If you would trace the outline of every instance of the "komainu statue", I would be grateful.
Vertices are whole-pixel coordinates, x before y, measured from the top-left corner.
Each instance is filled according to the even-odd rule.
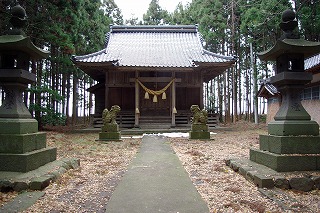
[[[117,113],[119,113],[121,109],[118,105],[113,105],[110,110],[110,112],[107,108],[103,110],[102,114],[102,118],[103,122],[102,130],[99,134],[99,140],[104,141],[121,141],[121,134],[119,130],[119,126],[116,122]]]
[[[208,114],[206,110],[205,109],[201,110],[200,109],[198,105],[192,105],[190,109],[193,114],[193,118],[191,127],[191,131],[189,133],[189,138],[192,139],[201,139],[206,140],[210,139],[210,133],[208,130],[208,124],[207,126],[208,118]]]
[[[205,109],[201,110],[200,109],[198,105],[192,105],[190,109],[193,114],[193,119],[192,124],[207,124],[208,118],[208,114],[206,110]]]
[[[116,117],[118,112],[120,112],[121,108],[117,105],[113,105],[110,110],[110,112],[107,108],[103,110],[102,116],[103,124],[103,125],[112,124],[117,124],[116,121]]]

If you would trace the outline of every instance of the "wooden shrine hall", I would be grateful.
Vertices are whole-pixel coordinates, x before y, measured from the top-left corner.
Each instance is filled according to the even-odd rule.
[[[119,105],[121,109],[119,121],[121,127],[138,127],[144,124],[162,121],[170,126],[174,126],[187,121],[180,121],[191,115],[190,106],[196,104],[203,108],[203,83],[208,81],[223,73],[227,69],[233,66],[236,58],[229,56],[223,56],[203,49],[202,38],[196,25],[173,25],[171,26],[110,26],[110,31],[107,35],[104,49],[91,54],[72,57],[72,62],[99,83],[88,89],[95,97],[95,117],[98,122],[104,108],[109,108],[113,105]]]

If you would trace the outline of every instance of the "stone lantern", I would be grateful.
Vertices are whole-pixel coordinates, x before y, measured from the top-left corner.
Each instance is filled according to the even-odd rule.
[[[12,15],[10,21],[13,28],[0,37],[0,85],[4,92],[4,100],[0,108],[0,171],[7,171],[26,172],[37,168],[56,159],[56,148],[50,148],[46,147],[46,133],[38,132],[38,122],[33,118],[23,102],[23,93],[29,85],[37,80],[35,74],[29,72],[30,59],[38,60],[48,57],[49,52],[40,49],[31,42],[30,37],[25,36],[22,28],[26,23],[26,14],[24,9],[19,4],[11,9]]]
[[[301,104],[301,92],[303,91],[305,84],[309,83],[312,79],[312,74],[304,72],[304,62],[305,58],[320,52],[320,43],[307,41],[299,38],[295,30],[298,25],[295,14],[292,10],[285,10],[282,15],[282,22],[280,26],[283,31],[283,35],[272,48],[259,54],[260,60],[272,61],[276,61],[276,75],[270,78],[270,82],[280,91],[282,98],[282,102],[278,112],[276,114],[273,121],[268,124],[268,135],[260,135],[260,150],[254,149],[250,149],[250,160],[269,167],[279,172],[290,171],[315,170],[320,170],[320,147],[319,126],[317,122],[311,120],[311,117]]]

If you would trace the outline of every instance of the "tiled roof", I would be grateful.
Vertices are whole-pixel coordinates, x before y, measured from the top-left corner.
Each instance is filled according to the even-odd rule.
[[[257,91],[257,96],[259,97],[263,97],[267,98],[269,96],[274,96],[280,93],[274,85],[270,83],[270,79],[262,79],[264,80],[260,80],[260,88],[258,92]]]
[[[320,66],[320,54],[316,54],[318,55],[315,55],[306,59],[305,62],[305,70],[308,70],[313,68],[317,66]]]
[[[73,56],[73,61],[76,63],[87,64],[96,64],[111,63],[116,66],[123,67],[172,67],[181,68],[197,67],[201,63],[210,63],[219,64],[227,66],[231,66],[234,62],[234,57],[220,55],[208,51],[203,48],[201,41],[201,36],[196,26],[192,25],[176,25],[172,26],[112,26],[110,32],[106,37],[106,47],[100,51],[88,55],[80,56]]]

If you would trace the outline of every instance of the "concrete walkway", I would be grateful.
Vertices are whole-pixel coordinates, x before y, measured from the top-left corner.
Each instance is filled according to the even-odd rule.
[[[106,213],[151,213],[155,212],[176,213],[209,213],[208,207],[192,183],[187,173],[183,167],[177,156],[173,151],[165,137],[150,135],[145,135],[142,140],[142,145],[140,150],[133,161],[129,166],[127,171],[114,192],[106,207]]]

